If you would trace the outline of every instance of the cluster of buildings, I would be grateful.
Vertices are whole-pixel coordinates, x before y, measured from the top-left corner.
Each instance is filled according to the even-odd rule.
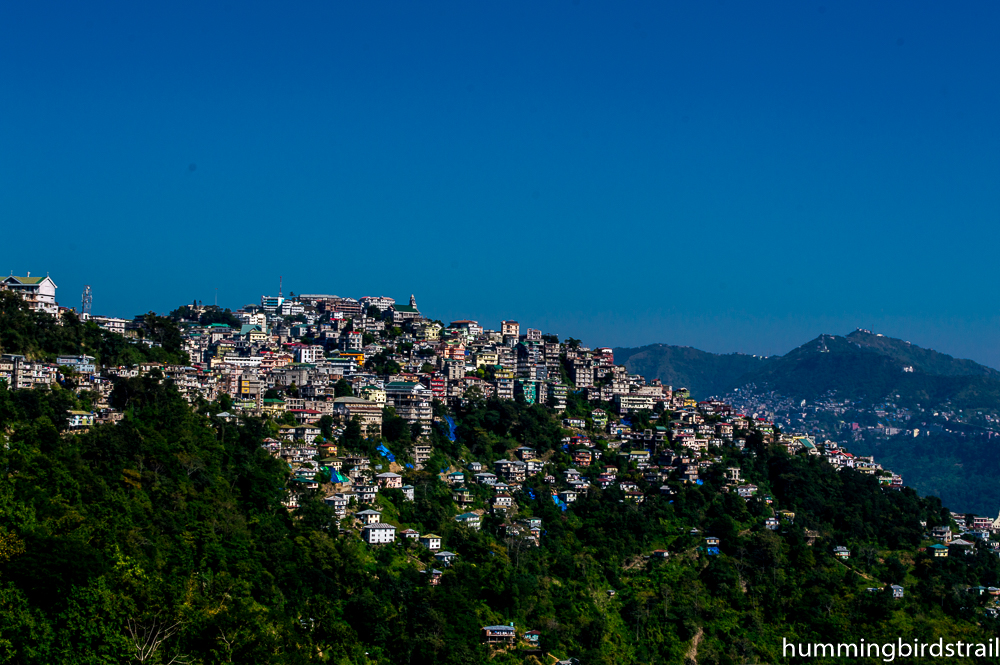
[[[295,511],[302,492],[323,490],[326,503],[371,546],[412,539],[433,553],[435,564],[445,568],[455,559],[436,534],[424,534],[383,519],[378,493],[395,490],[412,501],[415,488],[403,482],[407,467],[420,469],[431,457],[430,428],[450,425],[434,415],[434,403],[453,405],[492,397],[544,405],[565,412],[570,391],[590,404],[587,414],[563,418],[563,449],[572,463],[556,465],[551,454],[523,445],[502,458],[443,470],[439,478],[451,487],[456,522],[478,530],[487,514],[498,516],[503,534],[513,543],[537,547],[543,535],[541,520],[519,513],[518,500],[532,478],[541,477],[555,504],[564,510],[596,488],[621,490],[622,500],[640,504],[651,494],[673,495],[678,483],[702,483],[701,475],[714,467],[726,475],[725,490],[748,501],[757,497],[758,487],[743,480],[739,466],[721,466],[726,448],[744,455],[750,433],[795,452],[821,456],[831,465],[872,474],[889,490],[903,487],[902,479],[869,457],[856,456],[834,440],[817,443],[816,431],[792,435],[774,423],[781,410],[765,396],[747,390],[729,399],[693,400],[688,392],[629,373],[608,348],[591,349],[506,320],[495,331],[469,319],[444,324],[422,315],[412,295],[406,305],[384,296],[355,299],[323,294],[265,297],[222,318],[219,309],[192,304],[177,321],[186,364],[147,363],[130,367],[102,367],[90,355],[64,356],[49,364],[14,355],[0,356],[0,378],[16,389],[43,387],[70,375],[76,388],[97,396],[95,411],[69,413],[70,427],[81,428],[121,418],[106,403],[115,379],[159,372],[190,401],[228,399],[231,409],[218,417],[232,420],[243,414],[270,417],[282,423],[277,438],[264,442],[272,454],[287,461],[292,472],[285,506]],[[320,422],[334,423],[334,440],[350,420],[358,421],[364,437],[380,436],[389,407],[412,431],[407,450],[391,452],[383,446],[374,460],[322,438]],[[34,310],[59,315],[52,279],[10,277],[0,287],[18,292]],[[99,326],[143,344],[149,337],[144,317],[129,320],[90,316]],[[854,406],[831,398],[811,405],[779,404],[807,415],[825,409],[844,415]],[[775,531],[795,514],[772,510],[762,526]],[[488,641],[511,640],[513,627],[484,627]],[[1000,521],[967,523],[968,532],[998,530]],[[638,413],[670,415],[649,427]],[[884,417],[908,417],[887,403]],[[443,572],[433,567],[425,571],[437,585]],[[706,544],[708,554],[719,553],[717,540]],[[842,547],[834,555],[846,559],[851,553]],[[944,548],[962,547],[948,537]],[[405,466],[395,460],[397,453],[410,461]],[[229,322],[199,323],[220,317]]]

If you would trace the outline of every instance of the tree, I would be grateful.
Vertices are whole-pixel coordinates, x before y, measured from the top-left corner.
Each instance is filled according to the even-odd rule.
[[[236,329],[241,329],[241,321],[228,309],[223,309],[216,306],[208,306],[203,314],[198,319],[200,325],[224,324]]]
[[[353,397],[354,395],[353,388],[350,382],[342,378],[334,384],[334,393],[335,397]]]
[[[382,430],[384,438],[389,442],[394,443],[404,438],[409,433],[408,424],[405,419],[396,415],[394,407],[387,407],[383,409],[383,417]]]
[[[328,415],[323,415],[318,422],[322,437],[328,440],[333,438],[333,432],[334,420],[332,416]]]
[[[353,416],[346,424],[343,434],[341,438],[341,442],[346,449],[357,449],[363,439],[361,422],[359,416]]]

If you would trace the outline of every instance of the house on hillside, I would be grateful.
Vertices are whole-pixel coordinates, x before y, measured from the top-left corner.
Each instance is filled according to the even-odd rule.
[[[391,543],[395,541],[395,535],[396,527],[392,525],[384,523],[374,523],[365,525],[362,529],[361,534],[362,540],[370,545]]]
[[[515,640],[515,630],[513,626],[499,625],[485,626],[482,628],[483,638],[483,643],[488,644],[503,644],[512,645]]]

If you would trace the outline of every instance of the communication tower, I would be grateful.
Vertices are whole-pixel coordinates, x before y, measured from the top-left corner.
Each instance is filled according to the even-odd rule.
[[[91,315],[93,296],[90,285],[86,285],[82,295],[81,314],[88,317]]]

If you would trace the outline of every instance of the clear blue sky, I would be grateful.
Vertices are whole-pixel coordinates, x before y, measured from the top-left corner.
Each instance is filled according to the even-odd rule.
[[[595,0],[476,2],[34,2],[0,4],[0,270],[53,275],[61,304],[76,306],[85,283],[95,288],[94,312],[129,316],[198,299],[235,308],[275,291],[281,274],[287,291],[416,297],[423,310],[442,319],[474,318],[493,328],[505,317],[595,345],[684,344],[719,352],[782,353],[823,332],[842,334],[860,326],[1000,367],[1000,280],[994,256],[1000,244],[1000,5],[992,2],[599,2]]]

